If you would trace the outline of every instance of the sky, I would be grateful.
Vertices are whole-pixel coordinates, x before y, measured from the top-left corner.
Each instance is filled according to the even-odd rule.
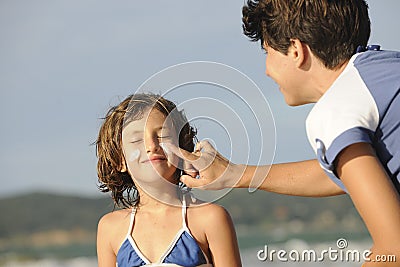
[[[196,61],[216,62],[213,66],[223,66],[227,72],[232,71],[239,80],[251,85],[223,92],[223,88],[210,84],[189,84],[170,92],[169,96],[187,111],[188,117],[204,118],[193,121],[199,129],[199,138],[210,138],[221,152],[240,162],[246,157],[234,157],[243,152],[251,162],[263,163],[292,161],[314,158],[306,137],[304,121],[312,106],[294,107],[287,106],[275,83],[265,75],[265,56],[258,43],[252,43],[241,32],[241,8],[244,0],[218,1],[163,1],[47,0],[0,0],[0,105],[1,130],[0,147],[0,197],[32,191],[41,191],[98,197],[95,146],[91,144],[96,140],[101,120],[110,106],[115,105],[128,95],[136,92],[149,78],[174,65]],[[400,38],[397,20],[400,0],[369,0],[372,27],[370,44],[380,44],[385,50],[400,50]],[[231,103],[231,108],[214,120],[204,119],[214,109],[204,101],[205,97],[213,98],[219,109],[226,103]],[[266,110],[272,114],[266,117],[259,117],[258,125],[254,125],[249,118]],[[234,136],[242,130],[251,144],[240,141],[240,137]],[[236,124],[229,121],[230,115],[239,116],[238,128],[231,126]],[[240,106],[238,95],[246,95],[246,105]],[[266,157],[259,157],[260,148],[266,152]]]

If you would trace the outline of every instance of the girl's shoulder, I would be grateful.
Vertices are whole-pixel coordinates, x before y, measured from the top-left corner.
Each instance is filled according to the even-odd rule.
[[[188,215],[193,219],[199,222],[203,222],[208,224],[212,224],[212,222],[222,222],[226,220],[230,220],[230,216],[226,209],[223,207],[217,204],[211,203],[204,203],[206,202],[196,205],[190,205],[188,208]]]
[[[131,213],[132,213],[132,209],[122,209],[118,210],[115,210],[104,215],[100,218],[99,222],[99,226],[102,226],[107,228],[110,227],[115,228],[116,225],[121,224],[127,221],[128,220],[129,221]]]
[[[106,244],[111,247],[115,256],[118,252],[119,248],[127,234],[129,228],[130,220],[130,216],[132,209],[123,209],[121,210],[117,210],[110,212],[106,214],[101,217],[98,224],[97,235],[97,240],[101,243]]]

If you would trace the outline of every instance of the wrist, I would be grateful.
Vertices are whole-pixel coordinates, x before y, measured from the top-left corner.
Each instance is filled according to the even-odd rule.
[[[271,167],[271,165],[262,165],[258,166],[252,165],[239,165],[237,173],[240,173],[240,178],[234,187],[239,188],[243,188],[254,189],[254,190],[258,189],[267,190],[268,192],[265,181],[268,177],[269,172]]]
[[[252,179],[248,179],[248,177],[252,177],[251,172],[252,172],[251,169],[252,166],[250,166],[242,164],[233,164],[232,169],[232,177],[234,177],[234,184],[230,186],[234,188],[248,188],[249,186],[249,181]]]

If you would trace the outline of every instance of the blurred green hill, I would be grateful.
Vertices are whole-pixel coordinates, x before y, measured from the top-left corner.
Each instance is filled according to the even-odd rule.
[[[107,198],[91,198],[61,195],[45,193],[32,193],[0,199],[0,266],[10,260],[28,260],[46,258],[65,258],[87,256],[95,256],[95,239],[97,222],[101,215],[111,211],[113,207],[111,200]]]
[[[45,193],[32,193],[0,199],[0,256],[8,258],[27,258],[58,257],[95,256],[95,239],[97,223],[100,217],[113,209],[113,204],[110,198],[96,198],[69,196]],[[263,245],[264,243],[281,242],[294,238],[310,241],[336,240],[341,237],[352,239],[367,237],[367,232],[360,218],[354,208],[348,196],[341,196],[325,198],[308,198],[285,196],[258,191],[253,194],[244,189],[235,189],[217,202],[229,211],[235,224],[241,248]]]
[[[106,198],[90,198],[71,196],[67,196],[44,193],[34,193],[2,199],[0,199],[0,214],[2,214],[0,221],[0,238],[8,238],[17,235],[21,235],[39,232],[63,229],[64,230],[70,230],[79,229],[91,231],[95,228],[99,217],[113,208],[112,202]]]

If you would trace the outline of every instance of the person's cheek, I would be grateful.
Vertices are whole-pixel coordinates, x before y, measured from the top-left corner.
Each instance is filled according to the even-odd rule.
[[[129,162],[133,162],[138,161],[136,160],[140,157],[140,153],[141,154],[139,149],[137,149],[133,150],[130,154],[129,156],[128,154],[128,160]]]
[[[129,172],[133,179],[135,172],[137,172],[139,165],[139,159],[141,155],[141,153],[140,149],[134,149],[126,153],[126,157],[127,165]]]
[[[179,158],[170,151],[166,145],[163,144],[165,143],[160,143],[161,148],[163,149],[164,153],[166,156],[169,164],[172,165],[177,168],[180,166],[178,166],[179,162]]]

